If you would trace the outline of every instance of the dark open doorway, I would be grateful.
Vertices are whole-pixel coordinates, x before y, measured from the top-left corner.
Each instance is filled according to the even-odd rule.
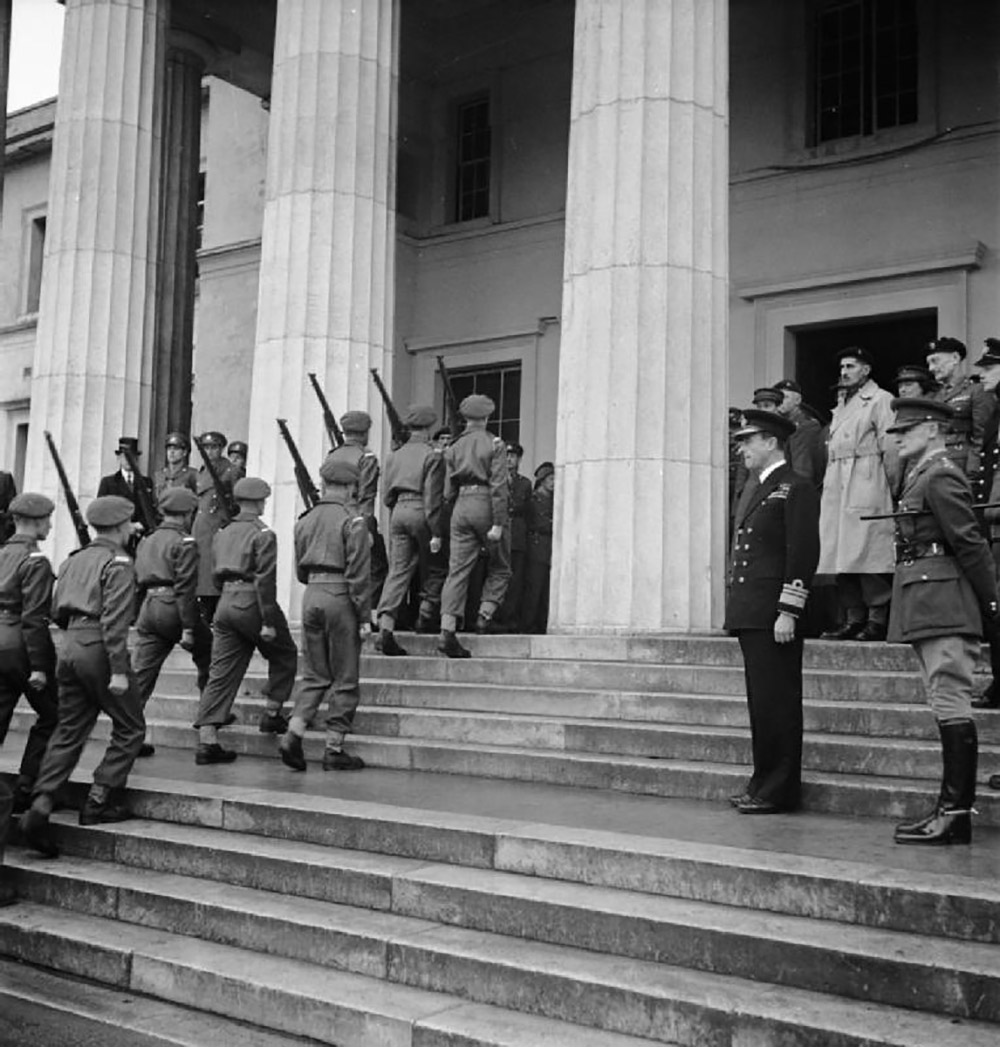
[[[796,378],[803,388],[803,397],[806,402],[829,413],[836,402],[835,387],[838,376],[837,352],[850,346],[861,346],[871,354],[875,361],[872,376],[879,385],[895,394],[894,379],[897,369],[905,364],[925,364],[924,349],[927,343],[937,337],[937,313],[933,308],[925,311],[892,314],[802,327],[794,330]]]

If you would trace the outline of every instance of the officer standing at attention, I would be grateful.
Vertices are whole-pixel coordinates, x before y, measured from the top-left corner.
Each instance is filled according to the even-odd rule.
[[[246,442],[240,441],[233,441],[228,445],[227,454],[232,468],[233,482],[241,478],[246,475],[246,466],[248,454],[248,446]]]
[[[23,694],[37,715],[28,735],[13,798],[13,813],[21,813],[27,808],[47,743],[57,725],[56,655],[50,631],[53,572],[48,558],[37,547],[49,534],[54,503],[43,494],[25,493],[14,498],[8,506],[16,532],[0,550],[0,745],[5,740],[18,698]]]
[[[153,480],[154,504],[158,504],[160,497],[166,489],[177,486],[187,488],[197,495],[198,489],[198,472],[189,465],[190,442],[185,434],[178,432],[167,433],[165,444],[166,465],[154,473]]]
[[[991,412],[991,406],[984,390],[974,378],[962,370],[967,353],[966,346],[958,338],[942,337],[928,344],[926,350],[928,368],[940,387],[930,397],[936,401],[948,404],[954,413],[947,429],[942,431],[948,453],[972,481],[977,479],[981,470],[981,456],[984,432]]]
[[[94,772],[93,783],[78,819],[81,825],[117,822],[132,817],[127,808],[114,801],[115,790],[123,789],[143,741],[145,725],[138,694],[131,679],[127,639],[135,614],[137,591],[134,566],[124,547],[133,533],[132,502],[116,495],[95,498],[86,509],[87,520],[98,535],[91,544],[75,552],[60,566],[53,603],[53,618],[66,633],[56,670],[59,709],[57,726],[48,744],[34,788],[31,806],[20,819],[21,832],[29,846],[52,858],[59,853],[48,826],[55,795],[72,774],[99,713],[104,712],[112,721],[111,737],[103,759]]]
[[[200,503],[192,527],[192,533],[198,545],[199,555],[198,602],[206,624],[211,625],[219,598],[219,591],[213,580],[213,564],[212,553],[214,535],[228,524],[234,514],[232,495],[234,480],[231,462],[221,454],[227,445],[226,437],[220,432],[208,431],[201,436],[200,440],[207,456],[217,470],[223,491],[217,491],[212,478],[204,464],[198,469],[196,494]]]
[[[355,491],[359,473],[353,463],[328,457],[319,470],[324,489],[320,502],[300,518],[295,525],[296,574],[306,586],[302,610],[302,623],[305,665],[289,727],[280,744],[281,760],[297,772],[307,770],[301,742],[325,697],[329,698],[323,770],[357,770],[365,767],[362,758],[342,750],[345,737],[350,732],[360,696],[359,679],[361,641],[370,629],[370,544],[367,521],[356,512]]]
[[[158,502],[163,521],[156,531],[140,544],[135,561],[138,587],[144,596],[137,623],[137,640],[133,649],[132,662],[138,693],[144,710],[152,693],[164,661],[177,643],[190,653],[197,668],[197,685],[201,692],[207,683],[211,652],[211,632],[200,616],[197,605],[198,547],[189,531],[199,500],[187,487],[176,486],[165,489]],[[153,756],[153,746],[145,742],[139,756]]]
[[[459,409],[466,422],[465,429],[444,452],[447,469],[446,499],[456,498],[451,520],[449,571],[442,594],[441,634],[438,650],[451,658],[468,658],[472,654],[459,643],[455,634],[459,617],[464,613],[469,578],[481,548],[486,547],[489,559],[476,627],[479,633],[494,632],[493,616],[503,601],[510,576],[509,543],[503,542],[504,528],[508,525],[509,491],[505,442],[486,431],[487,420],[495,410],[494,402],[486,395],[474,394],[463,399]]]
[[[796,428],[793,420],[767,410],[745,410],[743,427],[734,434],[747,467],[757,480],[753,493],[741,505],[736,518],[725,627],[737,636],[743,656],[752,741],[753,773],[743,793],[730,797],[730,802],[741,814],[773,814],[796,809],[800,799],[803,720],[802,699],[803,638],[799,626],[819,556],[818,497],[814,484],[793,471],[785,458],[786,444]]]
[[[383,655],[398,656],[407,653],[394,638],[396,614],[406,598],[415,571],[419,568],[421,584],[420,607],[417,628],[422,631],[439,615],[441,591],[445,575],[439,564],[432,563],[432,555],[440,552],[442,541],[441,519],[445,477],[444,455],[430,442],[430,431],[437,419],[433,406],[415,405],[409,408],[404,421],[410,432],[409,440],[388,456],[384,482],[384,503],[390,510],[389,572],[378,609],[379,639],[376,644]]]
[[[218,744],[218,730],[228,724],[233,702],[256,648],[268,662],[269,671],[266,710],[259,723],[260,733],[285,734],[288,724],[281,711],[293,688],[297,665],[297,650],[284,613],[277,603],[276,588],[277,544],[275,534],[259,519],[272,489],[263,479],[246,476],[235,483],[234,496],[240,510],[230,524],[215,536],[213,582],[222,589],[213,624],[213,639],[209,678],[202,694],[195,726],[199,731],[199,744],[195,754],[197,764],[229,763],[238,755]]]
[[[521,627],[527,571],[528,529],[527,520],[534,487],[531,480],[518,472],[525,451],[519,443],[507,443],[507,460],[510,489],[509,536],[511,575],[503,605],[498,617],[506,630],[514,632],[523,631]]]
[[[991,407],[991,414],[984,431],[982,455],[982,484],[977,491],[974,486],[974,497],[992,503],[1000,501],[1000,405],[997,400],[997,391],[1000,386],[1000,339],[986,338],[985,351],[975,363],[981,374],[982,388]],[[1000,708],[1000,621],[987,624],[987,640],[989,644],[992,679],[982,696],[972,702],[973,708]],[[1000,509],[984,510],[984,528],[1000,580]],[[1000,788],[1000,776],[994,775],[990,787]]]

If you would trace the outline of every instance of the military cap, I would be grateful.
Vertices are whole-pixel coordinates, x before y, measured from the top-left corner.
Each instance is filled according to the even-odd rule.
[[[200,442],[204,444],[216,444],[223,448],[227,446],[227,440],[224,434],[218,431],[205,431],[200,438]]]
[[[158,506],[163,512],[181,515],[195,510],[198,505],[198,498],[189,488],[182,486],[174,486],[164,489],[158,500]]]
[[[133,455],[138,456],[142,453],[139,448],[138,438],[134,437],[128,437],[122,436],[119,439],[115,454],[119,454],[126,450],[131,451]]]
[[[450,439],[452,435],[451,429],[447,427],[442,427],[434,432],[433,437],[434,441],[438,440],[442,437],[447,437]]]
[[[986,367],[1000,365],[1000,340],[993,338],[987,338],[984,343],[986,347],[985,351],[976,362],[976,366],[981,367]]]
[[[16,496],[11,502],[8,507],[9,512],[15,516],[31,519],[41,519],[51,515],[55,507],[54,502],[42,493],[25,492]]]
[[[495,410],[495,404],[489,397],[481,394],[471,394],[463,399],[460,404],[459,410],[464,419],[483,420],[491,416]]]
[[[131,519],[134,511],[134,505],[130,500],[120,496],[109,495],[95,498],[88,506],[86,512],[87,522],[96,527],[114,527]]]
[[[896,414],[894,424],[885,430],[891,433],[904,431],[924,422],[947,423],[954,415],[954,410],[949,404],[925,398],[897,398],[891,400],[891,406]]]
[[[753,399],[754,404],[772,403],[777,406],[782,404],[783,400],[783,396],[781,392],[772,387],[761,387],[754,390]]]
[[[251,501],[264,499],[270,496],[271,488],[263,479],[256,477],[243,477],[236,482],[233,489],[233,497],[238,500],[246,500]]]
[[[513,454],[519,458],[522,458],[524,454],[524,449],[519,443],[513,442],[508,442],[506,445],[507,452]]]
[[[166,447],[177,446],[182,447],[189,452],[191,446],[190,441],[186,434],[178,431],[174,431],[167,434],[165,441]]]
[[[247,443],[240,441],[232,441],[228,447],[228,454],[231,456],[235,454],[240,456],[245,459],[248,455],[248,447]]]
[[[937,383],[930,371],[921,365],[904,365],[898,369],[895,378],[897,386],[902,382],[918,382],[925,392],[935,388]]]
[[[755,409],[748,409],[743,412],[743,426],[732,435],[735,440],[742,440],[754,434],[762,434],[777,437],[786,441],[794,432],[796,428],[796,424],[785,416],[771,411]]]
[[[373,421],[367,412],[360,410],[352,410],[347,412],[341,417],[340,424],[344,431],[367,433],[370,429]]]
[[[967,356],[967,350],[965,344],[957,339],[945,336],[946,337],[940,337],[928,343],[924,354],[928,356],[935,353],[954,353],[963,359]]]
[[[776,382],[773,388],[781,392],[787,390],[802,395],[802,387],[795,379],[785,378]]]
[[[861,347],[853,346],[840,350],[836,355],[836,359],[840,361],[846,358],[854,359],[861,363],[870,367],[874,367],[874,360],[867,350]]]
[[[547,476],[554,475],[555,469],[552,462],[547,461],[540,464],[534,471],[534,476],[536,481],[541,481]]]
[[[357,482],[359,478],[359,470],[356,464],[345,459],[332,456],[328,456],[319,469],[321,478],[327,484],[349,485]]]
[[[403,419],[404,424],[408,427],[419,429],[425,429],[434,425],[437,419],[437,415],[435,409],[428,405],[415,404],[410,405]]]

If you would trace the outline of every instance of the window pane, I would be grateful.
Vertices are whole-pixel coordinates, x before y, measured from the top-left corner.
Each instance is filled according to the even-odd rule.
[[[457,113],[458,138],[456,152],[458,157],[455,184],[456,218],[461,222],[488,215],[491,144],[491,132],[489,116],[489,100],[484,98],[460,106]]]

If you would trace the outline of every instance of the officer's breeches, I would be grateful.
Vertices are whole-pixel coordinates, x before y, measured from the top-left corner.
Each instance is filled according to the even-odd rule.
[[[920,661],[929,704],[938,722],[953,722],[973,719],[971,700],[974,667],[980,644],[976,639],[965,636],[942,636],[913,641],[912,645]]]

